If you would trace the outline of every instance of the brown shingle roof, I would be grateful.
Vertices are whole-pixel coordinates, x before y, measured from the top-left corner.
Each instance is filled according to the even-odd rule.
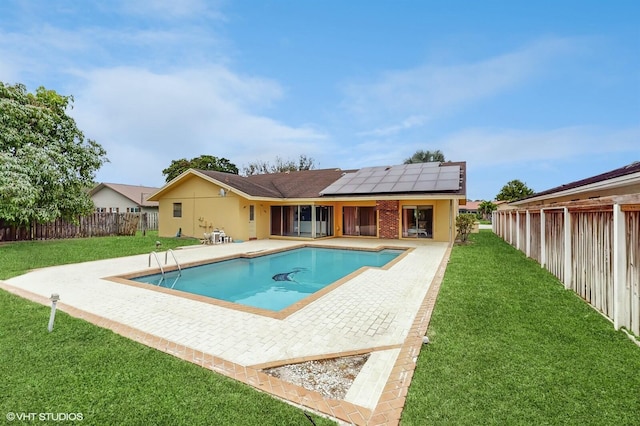
[[[287,198],[318,198],[322,190],[341,177],[345,171],[338,169],[323,169],[319,170],[308,170],[247,176],[241,176],[222,172],[198,170],[198,172],[237,189],[251,196],[262,197]]]
[[[550,195],[555,193],[580,187],[628,175],[640,172],[640,161],[636,161],[628,165],[591,177],[561,185],[541,192],[536,193],[528,197],[526,197],[517,201],[523,201],[532,198],[536,198],[541,196]]]

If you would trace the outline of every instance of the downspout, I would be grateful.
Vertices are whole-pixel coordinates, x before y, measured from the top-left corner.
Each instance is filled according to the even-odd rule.
[[[453,199],[450,199],[450,213],[449,217],[450,221],[449,226],[449,232],[450,236],[449,238],[449,242],[451,246],[453,245],[455,241],[454,224],[455,223],[453,218],[454,214],[453,209]]]

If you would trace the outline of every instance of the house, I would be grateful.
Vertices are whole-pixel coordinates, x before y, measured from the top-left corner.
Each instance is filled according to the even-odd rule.
[[[478,214],[478,209],[481,202],[480,201],[476,201],[466,200],[463,205],[462,202],[459,208],[459,213],[468,213],[476,215]]]
[[[523,199],[510,203],[511,207],[520,208],[525,208],[529,206],[535,206],[542,207],[556,205],[584,200],[595,200],[601,198],[634,194],[640,194],[640,160],[627,165],[601,174],[565,184],[537,193]]]
[[[236,240],[275,238],[311,239],[342,236],[352,236],[388,239],[421,238],[452,242],[455,236],[455,218],[460,200],[466,199],[466,162],[422,163],[363,168],[358,170],[327,169],[244,176],[215,171],[187,170],[148,198],[159,203],[159,236],[171,236],[179,234],[201,238],[203,234],[219,229]]]
[[[508,201],[504,200],[498,200],[493,203],[497,206],[496,210],[501,211],[506,210],[510,210],[515,208],[515,207],[510,205]]]
[[[149,201],[147,197],[160,189],[156,187],[136,186],[132,185],[105,183],[100,183],[93,188],[89,193],[98,213],[124,213],[131,212],[154,213],[158,212],[158,201]]]
[[[640,335],[640,212],[640,162],[635,162],[622,167],[597,175],[555,187],[511,203],[512,210],[497,210],[493,216],[493,229],[498,235],[536,261],[563,282],[566,289],[572,290],[597,310],[612,320],[615,328],[625,327],[636,335]]]

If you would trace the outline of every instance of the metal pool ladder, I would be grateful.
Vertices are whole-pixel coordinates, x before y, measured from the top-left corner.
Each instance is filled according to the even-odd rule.
[[[152,254],[155,258],[157,263],[160,269],[162,277],[158,284],[159,287],[166,277],[164,269],[159,259],[157,251],[152,251],[149,255],[148,262],[148,266],[151,267],[151,262]],[[165,253],[165,266],[168,262],[168,255],[170,252],[177,266],[178,274],[171,287],[172,288],[174,287],[178,279],[181,275],[181,267],[172,249],[168,249]]]

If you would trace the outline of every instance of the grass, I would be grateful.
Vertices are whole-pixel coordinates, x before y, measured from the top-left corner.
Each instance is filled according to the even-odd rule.
[[[592,424],[613,425],[640,424],[640,349],[610,323],[538,265],[488,231],[470,236],[471,244],[454,247],[428,332],[431,342],[421,352],[402,416],[402,425],[447,424]],[[172,424],[311,425],[304,412],[245,385],[59,312],[53,334],[46,331],[50,309],[0,290],[0,413],[83,413],[83,424]],[[151,252],[159,239],[163,250],[199,241],[170,238],[162,239],[154,234],[143,236],[0,244],[0,280],[40,267]],[[316,425],[333,424],[329,420],[315,416]]]
[[[430,342],[421,352],[402,416],[402,425],[445,424],[575,424],[628,425],[640,423],[640,349],[622,333],[614,330],[612,324],[570,291],[566,290],[556,278],[488,230],[471,236],[471,244],[454,247],[428,331]]]
[[[91,425],[115,424],[124,425],[156,424],[189,425],[312,425],[303,411],[236,381],[132,341],[114,333],[58,311],[53,333],[46,332],[51,308],[30,302],[0,289],[0,415],[3,419],[9,413],[82,413],[82,424]],[[21,274],[33,268],[148,252],[155,249],[155,240],[161,240],[163,250],[195,241],[158,238],[154,235],[130,237],[114,237],[44,242],[11,243],[0,246],[0,277],[5,278]],[[317,425],[335,424],[325,418],[311,416]]]
[[[126,256],[140,254],[146,254],[156,250],[156,240],[162,244],[158,250],[176,249],[177,247],[201,243],[198,239],[188,238],[173,238],[157,237],[157,231],[147,231],[146,236],[139,232],[135,237],[125,236],[38,241],[30,241],[0,244],[0,279],[6,279],[23,274],[33,269],[50,266]]]

